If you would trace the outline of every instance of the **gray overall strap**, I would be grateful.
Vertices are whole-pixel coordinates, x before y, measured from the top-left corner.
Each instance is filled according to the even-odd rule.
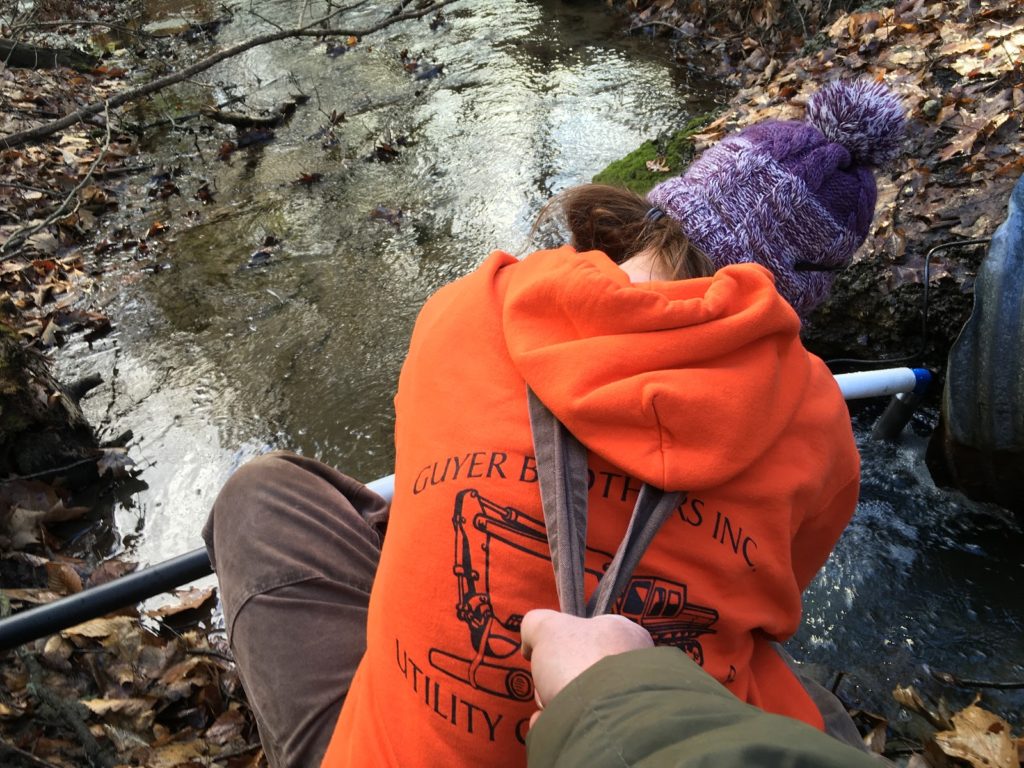
[[[588,478],[585,448],[528,387],[529,410],[545,522],[561,611],[580,617],[594,616],[610,612],[631,578],[635,568],[660,527],[679,505],[682,494],[678,492],[665,492],[645,483],[641,489],[624,537],[588,604],[584,605],[584,567],[586,544]]]
[[[584,594],[584,568],[587,522],[588,469],[586,448],[578,441],[538,398],[531,389],[527,388],[530,418],[545,524],[560,606],[563,612],[579,617],[587,616]]]
[[[610,613],[616,601],[624,591],[636,567],[659,529],[678,507],[682,496],[682,492],[666,492],[646,483],[641,488],[624,537],[588,605],[588,617]]]

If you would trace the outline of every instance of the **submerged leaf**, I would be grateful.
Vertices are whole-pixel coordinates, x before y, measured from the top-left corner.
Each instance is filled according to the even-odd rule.
[[[101,477],[109,473],[110,477],[115,478],[120,478],[128,476],[128,467],[132,466],[136,463],[127,454],[127,449],[121,448],[105,448],[101,450],[102,454],[97,463],[97,469]]]
[[[1019,768],[1018,750],[1007,722],[998,716],[973,704],[952,715],[953,728],[936,734],[933,740],[947,756],[967,761],[973,768]]]
[[[117,558],[112,558],[105,561],[95,568],[90,575],[88,581],[90,587],[98,586],[102,584],[107,583],[135,571],[138,567],[138,563],[123,561]]]
[[[912,686],[897,686],[893,692],[893,698],[907,710],[919,714],[931,723],[935,728],[946,729],[952,727],[950,721],[927,705],[916,689]]]

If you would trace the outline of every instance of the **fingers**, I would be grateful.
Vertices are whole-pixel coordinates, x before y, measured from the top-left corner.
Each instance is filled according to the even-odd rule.
[[[572,680],[606,656],[648,647],[654,644],[648,631],[623,616],[605,615],[587,619],[547,609],[536,609],[525,613],[520,627],[522,640],[521,653],[529,661],[535,688],[535,698],[539,708],[552,701]]]
[[[521,653],[527,661],[531,660],[532,654],[537,642],[543,635],[543,624],[562,615],[556,611],[545,609],[534,609],[527,612],[523,618],[521,626],[521,632],[522,640]]]

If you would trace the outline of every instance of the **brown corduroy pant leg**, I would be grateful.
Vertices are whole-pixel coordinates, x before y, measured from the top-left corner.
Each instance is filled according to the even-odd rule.
[[[388,514],[388,502],[361,483],[313,459],[286,453],[271,453],[248,462],[230,478],[218,496],[202,533],[218,579],[229,641],[247,697],[254,712],[265,752],[272,768],[315,768],[320,764],[356,668],[364,652],[367,607]]]

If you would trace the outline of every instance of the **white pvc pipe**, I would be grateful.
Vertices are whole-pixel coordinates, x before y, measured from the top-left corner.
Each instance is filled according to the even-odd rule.
[[[392,474],[372,481],[366,484],[367,487],[382,496],[386,501],[390,502],[393,498],[394,492],[395,475]]]
[[[848,400],[870,397],[876,397],[914,391],[930,379],[930,372],[924,369],[914,369],[905,367],[840,374],[834,376],[839,386],[844,398]]]

